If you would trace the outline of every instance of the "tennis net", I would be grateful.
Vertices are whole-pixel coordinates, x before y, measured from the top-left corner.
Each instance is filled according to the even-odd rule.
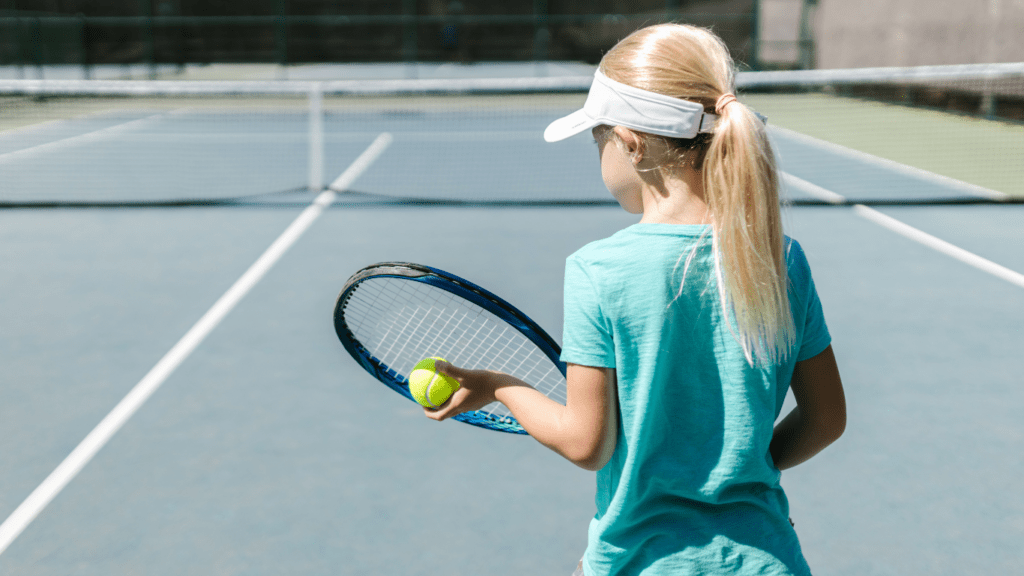
[[[582,137],[548,145],[540,138],[546,123],[583,105],[590,76],[504,79],[232,82],[226,81],[86,81],[0,80],[0,206],[10,208],[250,205],[287,206],[305,202],[327,186],[381,133],[391,134],[391,145],[369,170],[340,195],[339,206],[415,205],[601,205],[613,203],[601,182],[596,151],[590,139]],[[782,171],[786,198],[793,204],[940,204],[1019,201],[1024,195],[1024,64],[740,73],[737,84],[740,100],[766,115]]]

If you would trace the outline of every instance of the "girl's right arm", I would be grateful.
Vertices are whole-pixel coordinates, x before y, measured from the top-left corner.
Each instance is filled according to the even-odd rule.
[[[831,345],[818,355],[803,361],[797,362],[792,379],[791,386],[797,405],[775,428],[769,451],[776,467],[781,470],[793,467],[811,458],[841,436],[846,427],[846,411],[845,398],[839,373]]]

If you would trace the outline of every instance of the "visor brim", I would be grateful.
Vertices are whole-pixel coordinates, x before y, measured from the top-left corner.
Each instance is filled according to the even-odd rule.
[[[550,123],[544,132],[544,140],[548,142],[555,142],[560,141],[592,128],[602,123],[601,121],[594,119],[587,115],[585,110],[581,109],[564,117],[558,119]]]

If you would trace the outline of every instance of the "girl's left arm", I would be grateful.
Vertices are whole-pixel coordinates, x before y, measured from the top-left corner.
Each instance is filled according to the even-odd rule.
[[[437,362],[435,368],[460,382],[461,388],[438,410],[425,409],[426,416],[439,421],[458,414],[478,409],[496,400],[504,404],[530,435],[543,444],[580,467],[594,471],[599,470],[609,461],[616,445],[618,422],[618,412],[615,369],[567,364],[567,400],[564,406],[546,396],[521,380],[500,372],[461,369],[444,362]]]

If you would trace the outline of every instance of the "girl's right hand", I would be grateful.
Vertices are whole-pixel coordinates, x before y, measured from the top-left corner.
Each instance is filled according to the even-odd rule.
[[[483,370],[471,370],[459,368],[447,362],[437,361],[435,365],[435,370],[454,379],[460,384],[460,388],[443,404],[436,409],[424,408],[424,412],[427,417],[438,421],[442,421],[456,415],[480,409],[489,404],[496,401],[494,395],[496,387],[494,375],[501,374]]]

